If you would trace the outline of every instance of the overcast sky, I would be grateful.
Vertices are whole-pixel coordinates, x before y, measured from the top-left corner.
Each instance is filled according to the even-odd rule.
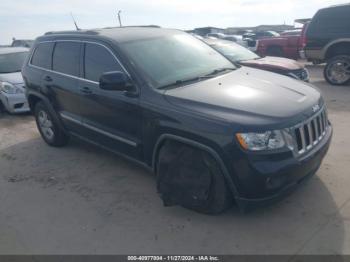
[[[350,0],[97,0],[0,0],[0,44],[6,44],[11,42],[12,37],[21,38],[33,38],[47,31],[74,29],[70,15],[72,11],[80,28],[94,28],[118,25],[116,16],[118,8],[122,10],[122,21],[124,25],[138,25],[153,24],[171,28],[190,29],[209,25],[218,27],[243,26],[252,26],[262,24],[293,24],[294,19],[312,17],[319,8],[331,5],[349,2]]]

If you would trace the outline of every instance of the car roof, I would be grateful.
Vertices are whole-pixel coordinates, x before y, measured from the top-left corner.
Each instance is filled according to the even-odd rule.
[[[5,54],[16,53],[25,52],[29,51],[29,48],[19,47],[0,47],[0,54]]]
[[[182,31],[175,29],[166,29],[155,26],[131,26],[127,27],[114,27],[98,29],[79,30],[71,31],[67,31],[49,32],[42,36],[38,39],[45,39],[65,37],[80,37],[101,38],[105,38],[113,40],[117,42],[126,42],[130,41],[143,39],[154,38],[163,36],[167,35],[171,35],[175,33],[186,33]]]

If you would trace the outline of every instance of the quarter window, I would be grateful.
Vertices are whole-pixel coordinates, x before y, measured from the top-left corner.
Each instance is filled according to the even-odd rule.
[[[57,42],[54,49],[53,58],[53,70],[59,72],[74,76],[79,76],[79,67],[80,47],[80,43],[74,42]]]
[[[31,64],[35,66],[41,67],[47,69],[51,69],[52,59],[52,54],[54,43],[50,42],[46,42],[48,43],[39,43],[35,50],[33,56],[31,60]]]
[[[123,71],[120,65],[109,51],[104,47],[98,44],[94,44],[86,43],[85,47],[84,66],[85,78],[92,81],[98,82],[101,75],[106,72],[117,71]]]

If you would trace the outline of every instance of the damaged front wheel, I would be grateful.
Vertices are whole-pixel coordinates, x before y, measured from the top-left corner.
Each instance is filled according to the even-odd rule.
[[[179,205],[196,211],[201,213],[212,214],[218,214],[226,210],[232,203],[232,195],[228,188],[220,167],[216,161],[211,155],[204,151],[178,142],[168,141],[162,147],[159,153],[157,168],[157,183],[158,191],[163,201],[165,206]]]

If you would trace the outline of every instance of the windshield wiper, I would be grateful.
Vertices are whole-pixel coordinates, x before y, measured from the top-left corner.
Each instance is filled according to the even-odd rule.
[[[225,68],[227,67],[223,68],[221,68],[213,70],[213,71],[208,74],[205,75],[205,77],[215,76],[216,75],[226,71],[233,71],[237,69],[235,68],[229,67]]]
[[[204,76],[199,76],[191,78],[181,80],[177,80],[174,82],[158,87],[157,89],[167,89],[165,88],[180,86],[191,83],[192,82],[197,82],[206,79],[210,78],[210,76],[206,76],[208,75]]]
[[[203,76],[199,76],[195,77],[176,81],[159,87],[156,89],[167,89],[165,88],[180,86],[191,83],[192,82],[197,82],[206,79],[212,78],[216,75],[223,72],[228,71],[232,71],[237,69],[235,68],[218,68],[220,69],[216,69],[209,73]]]

